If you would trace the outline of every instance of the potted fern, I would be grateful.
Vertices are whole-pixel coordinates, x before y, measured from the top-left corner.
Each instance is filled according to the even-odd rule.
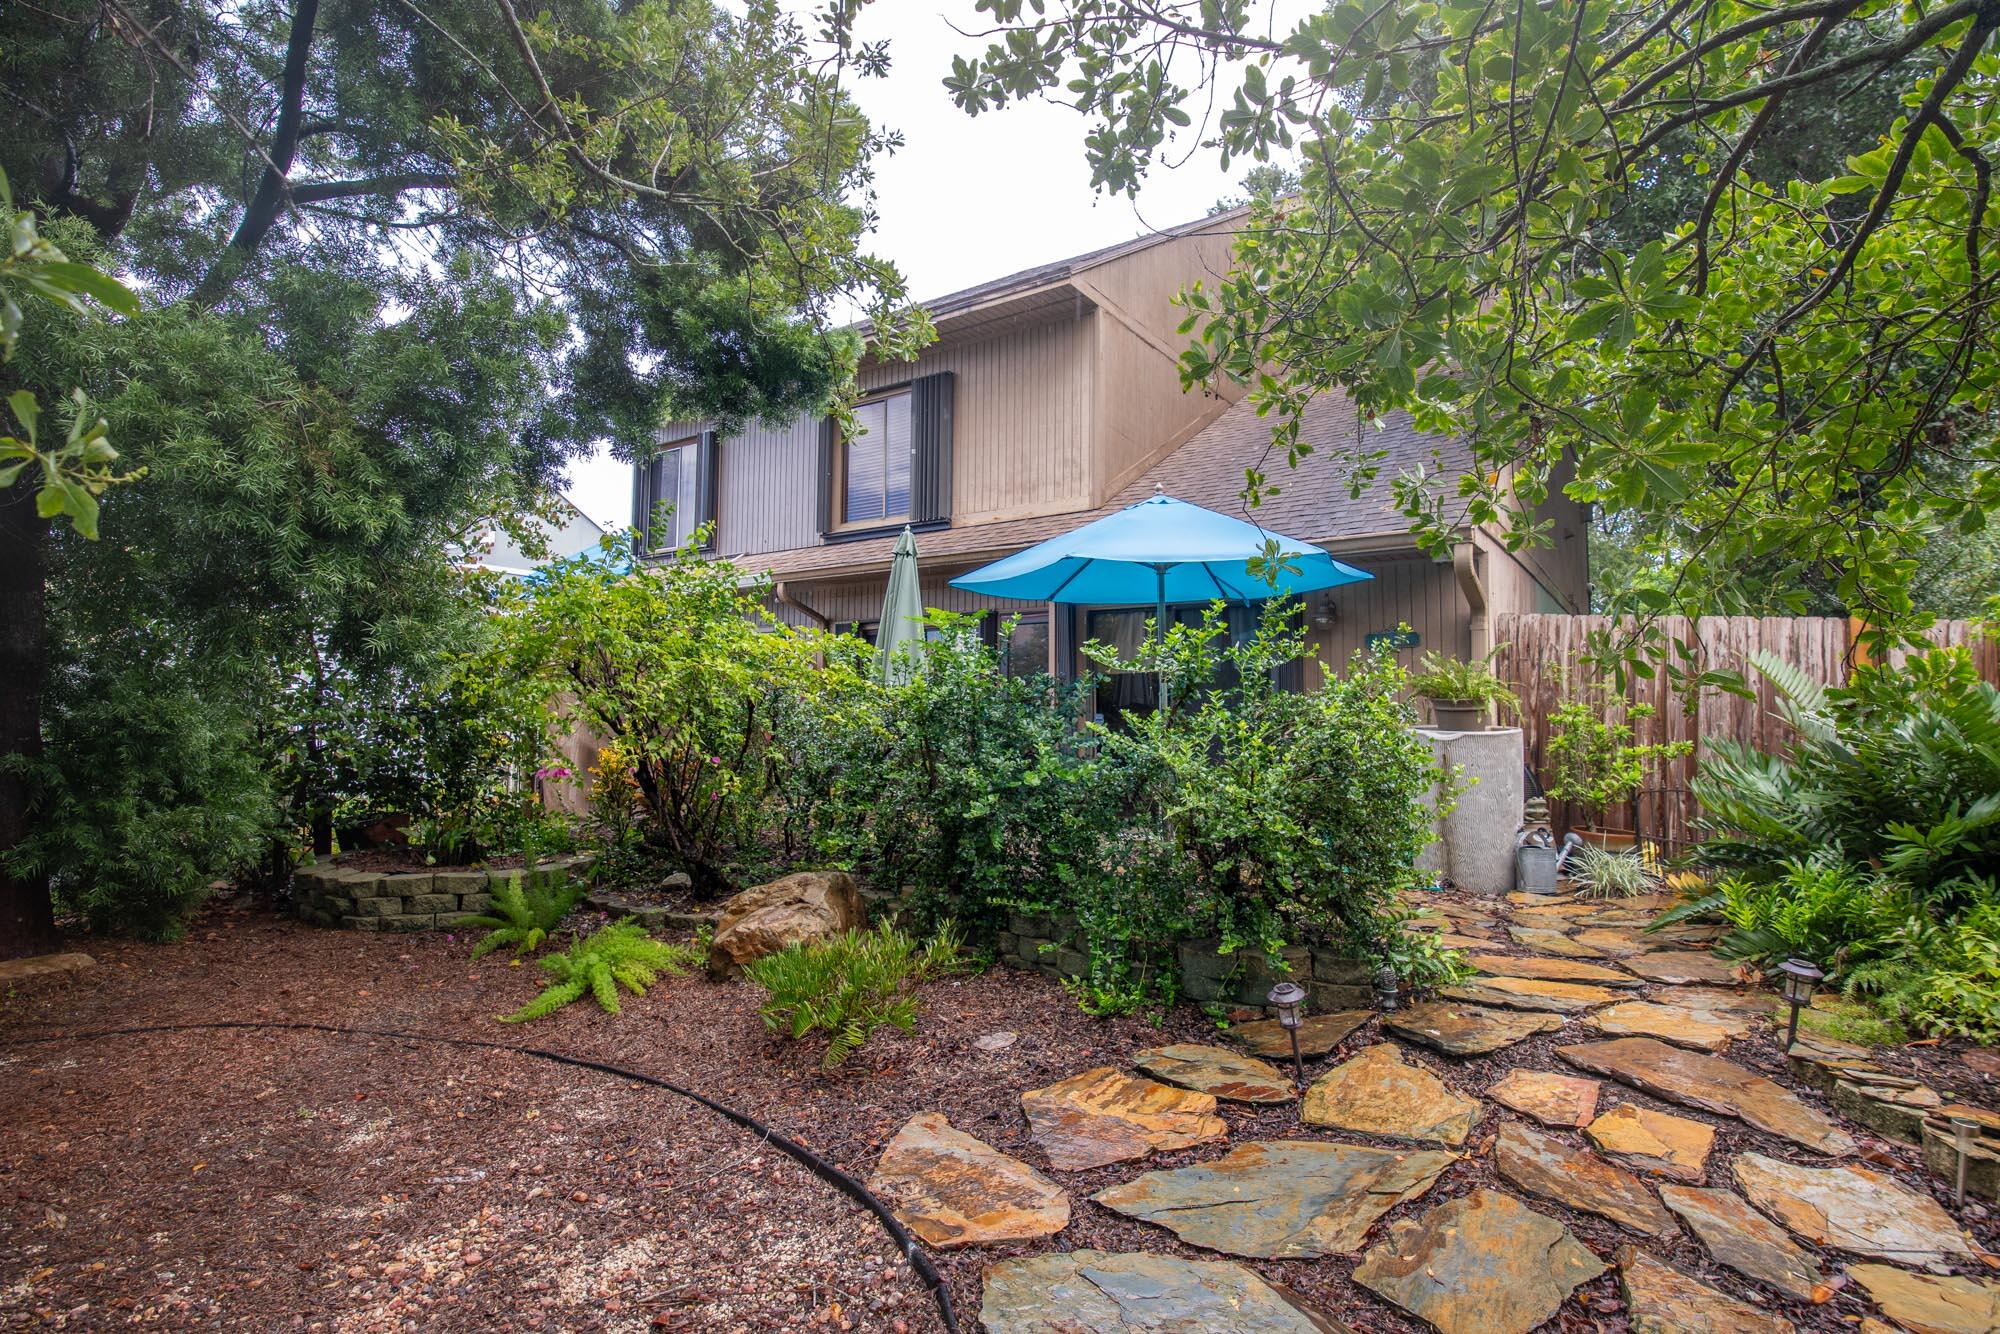
[[[1479,731],[1489,730],[1495,710],[1502,707],[1518,715],[1519,701],[1514,691],[1492,671],[1491,661],[1506,645],[1497,645],[1480,659],[1470,661],[1446,657],[1434,651],[1425,652],[1410,680],[1411,693],[1430,702],[1435,727],[1442,730]]]

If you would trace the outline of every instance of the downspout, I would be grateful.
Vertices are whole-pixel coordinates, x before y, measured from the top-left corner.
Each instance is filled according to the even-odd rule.
[[[1487,594],[1478,572],[1475,545],[1467,540],[1454,546],[1452,560],[1459,587],[1466,599],[1470,609],[1470,658],[1476,662],[1492,651],[1491,632]]]
[[[831,632],[831,619],[791,595],[787,581],[781,580],[776,582],[773,588],[774,596],[780,604],[793,609],[815,622],[822,631]]]

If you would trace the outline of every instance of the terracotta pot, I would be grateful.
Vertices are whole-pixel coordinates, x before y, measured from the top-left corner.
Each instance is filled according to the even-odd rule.
[[[1436,729],[1451,731],[1480,731],[1489,730],[1490,709],[1485,702],[1460,700],[1453,701],[1432,699],[1430,702]]]
[[[1629,831],[1615,831],[1586,828],[1579,828],[1575,830],[1587,843],[1607,851],[1633,851],[1637,846],[1637,836]]]

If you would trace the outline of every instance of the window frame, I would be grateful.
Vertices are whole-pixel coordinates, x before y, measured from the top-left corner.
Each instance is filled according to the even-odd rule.
[[[679,550],[688,536],[700,525],[702,448],[704,440],[702,432],[660,445],[653,459],[662,491],[653,497],[653,506],[648,515],[647,545],[650,555],[669,555]],[[684,457],[675,460],[676,468],[691,468],[690,500],[685,509],[675,502],[670,514],[670,529],[664,541],[655,523],[662,505],[672,498],[667,492],[666,463],[668,456],[685,453]],[[677,472],[675,478],[676,489],[681,475]]]
[[[849,438],[835,425],[829,484],[829,534],[852,534],[899,528],[912,523],[915,510],[916,450],[917,446],[913,381],[869,392],[853,406],[855,410],[901,398],[906,401],[910,415],[910,478],[904,508],[900,513],[857,519],[847,518]],[[884,466],[886,478],[887,459],[885,446]],[[885,433],[887,417],[885,408]]]

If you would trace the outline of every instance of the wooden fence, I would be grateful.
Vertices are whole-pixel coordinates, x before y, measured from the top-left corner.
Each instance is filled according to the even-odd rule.
[[[1664,642],[1687,642],[1694,656],[1683,665],[1694,671],[1731,670],[1743,673],[1757,689],[1755,701],[1713,687],[1700,690],[1691,710],[1667,671],[1629,682],[1624,699],[1654,706],[1653,716],[1634,722],[1635,742],[1692,741],[1691,755],[1654,767],[1637,801],[1604,813],[1602,827],[1639,833],[1675,849],[1691,841],[1698,807],[1688,787],[1708,740],[1727,737],[1764,749],[1783,748],[1787,730],[1773,711],[1773,691],[1747,669],[1752,655],[1760,651],[1791,664],[1814,679],[1833,685],[1845,681],[1856,650],[1850,621],[1840,618],[1733,617],[1664,618]],[[1542,777],[1550,717],[1562,700],[1565,669],[1574,684],[1587,685],[1598,678],[1587,659],[1593,634],[1616,629],[1610,617],[1511,612],[1494,617],[1494,643],[1505,645],[1496,658],[1496,670],[1520,695],[1528,766]],[[1934,626],[1929,637],[1941,644],[1970,647],[1983,678],[2000,685],[2000,645],[1969,621],[1943,621]],[[1560,824],[1582,824],[1583,812],[1570,808],[1556,811]]]

